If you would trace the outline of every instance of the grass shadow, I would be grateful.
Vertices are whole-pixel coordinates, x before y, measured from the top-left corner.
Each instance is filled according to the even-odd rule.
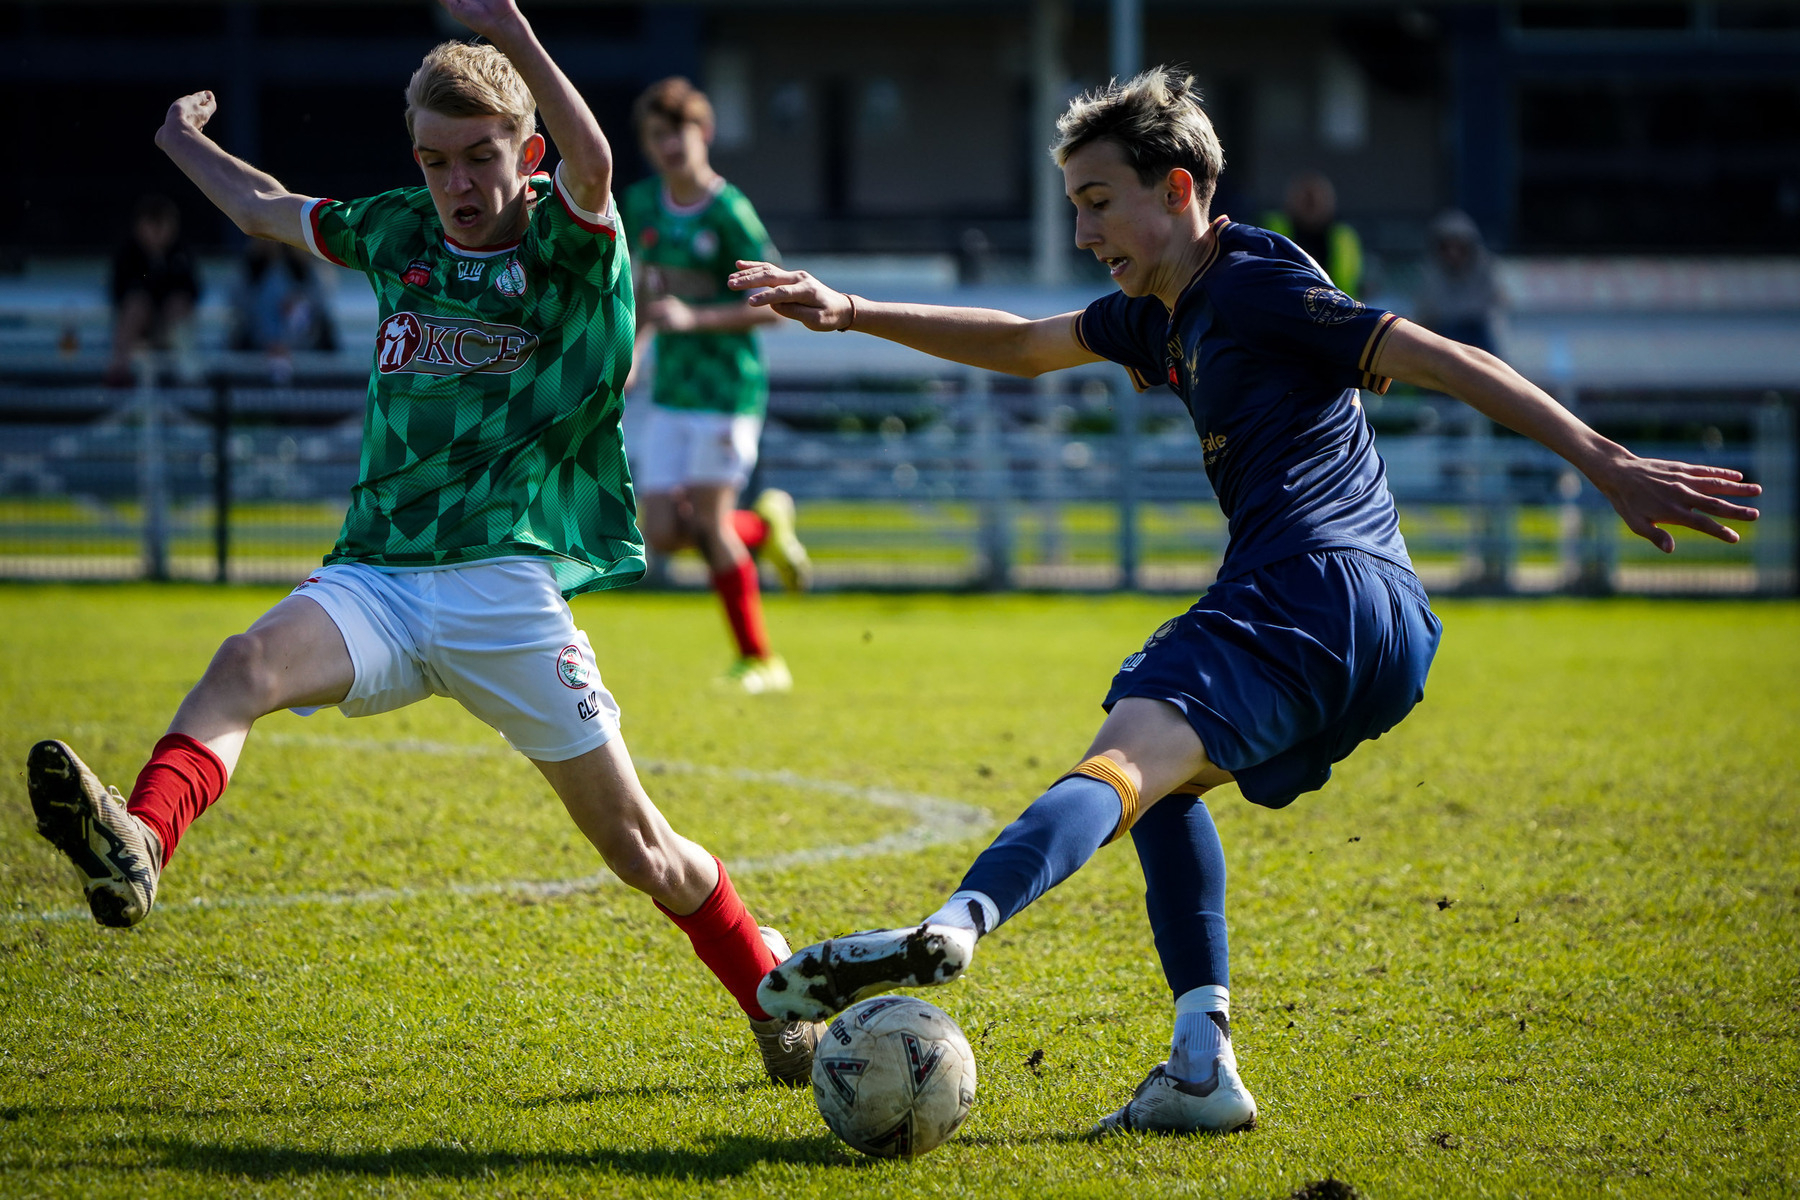
[[[598,1147],[584,1151],[534,1151],[484,1150],[441,1145],[400,1146],[353,1151],[334,1151],[235,1143],[213,1143],[177,1138],[144,1138],[134,1144],[159,1157],[159,1168],[255,1180],[316,1177],[483,1178],[536,1169],[557,1172],[611,1172],[638,1177],[702,1182],[731,1179],[764,1162],[809,1166],[846,1165],[854,1161],[839,1143],[824,1135],[799,1140],[729,1135],[713,1138],[702,1148]]]
[[[657,1100],[676,1099],[712,1099],[733,1094],[739,1095],[770,1086],[763,1079],[716,1086],[673,1084],[652,1084],[593,1088],[521,1101],[517,1106],[528,1109],[548,1107],[553,1105],[580,1104],[613,1099]]]

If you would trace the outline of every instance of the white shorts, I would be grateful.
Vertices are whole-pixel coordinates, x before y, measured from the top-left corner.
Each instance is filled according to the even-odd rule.
[[[756,463],[763,420],[761,416],[668,409],[651,403],[633,410],[632,417],[641,417],[641,427],[632,431],[627,440],[632,456],[632,475],[638,490],[644,494],[668,493],[689,485],[728,485],[740,491],[747,483]]]
[[[452,697],[530,759],[553,762],[574,758],[606,743],[619,733],[619,708],[601,681],[588,636],[577,628],[547,564],[537,559],[506,559],[432,570],[387,571],[361,564],[331,564],[320,569],[293,591],[321,605],[341,632],[353,663],[355,682],[337,707],[348,716],[367,716],[404,707],[434,694]],[[317,709],[295,709],[304,716]]]

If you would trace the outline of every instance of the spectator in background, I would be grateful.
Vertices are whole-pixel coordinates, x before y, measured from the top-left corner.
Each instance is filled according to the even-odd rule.
[[[1267,214],[1264,227],[1291,239],[1318,263],[1338,288],[1351,296],[1360,296],[1364,277],[1363,249],[1360,238],[1353,227],[1336,219],[1337,201],[1334,187],[1329,178],[1318,172],[1307,172],[1294,177],[1288,184],[1283,210]]]
[[[180,213],[173,201],[162,195],[141,197],[134,210],[129,240],[117,251],[112,261],[111,294],[114,322],[113,353],[107,372],[107,383],[120,386],[132,381],[132,358],[140,349],[157,348],[186,351],[199,289],[192,257],[180,243]]]
[[[1415,304],[1417,322],[1445,337],[1495,353],[1495,326],[1500,304],[1500,294],[1492,263],[1473,218],[1458,210],[1448,210],[1439,215],[1430,226],[1424,273]]]
[[[277,382],[286,382],[292,375],[291,354],[296,351],[328,351],[336,348],[335,332],[320,284],[305,256],[295,248],[272,240],[252,238],[246,247],[241,275],[233,295],[233,325],[231,345],[234,350],[262,351],[268,353],[271,373]]]

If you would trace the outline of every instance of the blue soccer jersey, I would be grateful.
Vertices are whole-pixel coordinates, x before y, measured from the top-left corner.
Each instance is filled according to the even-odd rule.
[[[1155,296],[1135,298],[1116,292],[1094,302],[1076,320],[1077,337],[1090,352],[1125,366],[1140,390],[1165,383],[1183,399],[1202,442],[1204,466],[1228,522],[1229,542],[1219,573],[1221,580],[1294,555],[1334,549],[1356,549],[1411,567],[1384,472],[1357,388],[1383,393],[1391,381],[1371,372],[1380,347],[1399,317],[1369,308],[1336,288],[1309,256],[1281,235],[1218,217],[1210,255],[1169,312]]]

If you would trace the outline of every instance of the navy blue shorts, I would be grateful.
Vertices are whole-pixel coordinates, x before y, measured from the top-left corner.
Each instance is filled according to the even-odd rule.
[[[1103,704],[1107,711],[1127,696],[1159,699],[1179,707],[1195,730],[1214,764],[1232,773],[1246,799],[1276,809],[1327,783],[1333,764],[1397,724],[1422,698],[1426,676],[1442,630],[1415,575],[1404,567],[1356,550],[1304,553],[1214,584],[1190,610],[1160,627],[1138,652],[1125,659]]]

